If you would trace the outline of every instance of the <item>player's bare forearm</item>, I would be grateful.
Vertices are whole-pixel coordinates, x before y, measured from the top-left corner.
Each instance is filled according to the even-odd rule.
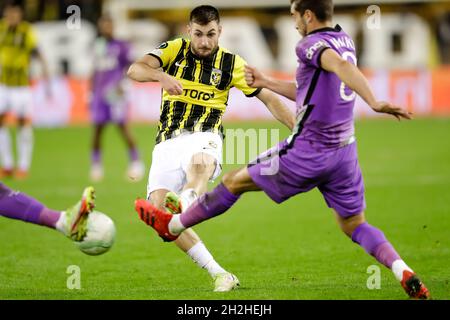
[[[271,77],[269,77],[267,81],[267,86],[266,88],[287,98],[293,101],[296,101],[296,96],[297,88],[295,83],[293,82],[286,81],[275,79]]]
[[[137,61],[132,64],[128,70],[127,74],[129,78],[139,82],[159,82],[164,90],[170,95],[181,95],[183,92],[183,88],[180,82],[173,77],[169,75],[162,71],[159,60],[154,57],[150,55],[146,55]]]
[[[143,62],[137,61],[132,64],[129,68],[127,72],[127,76],[133,80],[135,81],[142,82],[153,82],[160,81],[163,75],[163,72],[159,70],[154,68]]]
[[[321,65],[324,70],[335,73],[342,81],[346,85],[357,93],[375,112],[389,114],[396,117],[398,120],[402,119],[412,119],[412,114],[399,106],[394,105],[388,102],[381,101],[377,101],[370,87],[370,85],[367,79],[357,67],[351,63],[345,60],[335,51],[331,49],[327,49],[321,56]]]
[[[274,117],[279,121],[285,125],[291,130],[294,128],[296,119],[294,114],[289,109],[276,95],[267,89],[263,89],[257,96],[259,100],[263,102]]]
[[[371,89],[368,81],[359,69],[354,65],[347,61],[343,60],[336,66],[335,71],[336,75],[351,89],[355,91],[372,109],[375,106],[377,101]]]
[[[297,100],[296,99],[296,84],[293,82],[284,81],[272,78],[259,71],[259,70],[253,67],[246,65],[245,68],[245,79],[248,85],[255,88],[266,88],[283,96],[293,101]]]

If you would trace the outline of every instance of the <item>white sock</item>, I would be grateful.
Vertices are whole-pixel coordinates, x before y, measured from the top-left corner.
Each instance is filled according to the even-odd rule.
[[[401,281],[403,277],[403,271],[407,270],[411,272],[413,272],[413,270],[407,266],[405,262],[403,260],[399,259],[393,262],[391,269],[394,274],[395,278],[399,281]]]
[[[65,229],[66,221],[66,212],[64,211],[62,211],[60,216],[57,222],[56,221],[55,229],[59,231],[65,235],[66,235],[66,227]]]
[[[180,216],[180,214],[175,214],[171,220],[170,221],[168,225],[169,232],[174,235],[178,235],[179,234],[187,228],[181,223]]]
[[[20,170],[28,171],[31,164],[32,153],[33,147],[33,130],[31,126],[25,126],[20,128],[18,132],[17,140],[18,160],[18,166]]]
[[[13,169],[14,164],[13,159],[11,147],[11,139],[10,134],[8,128],[4,127],[0,127],[0,154],[1,166],[5,169]]]
[[[180,196],[179,196],[182,208],[182,212],[183,212],[189,207],[190,207],[193,202],[198,198],[197,193],[193,190],[195,189],[189,188],[191,189],[187,189],[181,192]]]
[[[202,242],[200,241],[194,245],[191,249],[186,252],[194,261],[198,266],[202,268],[207,270],[211,277],[215,277],[217,274],[226,273],[226,271],[216,262],[211,254]]]

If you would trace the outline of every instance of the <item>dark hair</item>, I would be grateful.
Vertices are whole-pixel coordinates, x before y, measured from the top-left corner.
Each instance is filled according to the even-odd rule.
[[[291,5],[294,4],[294,9],[302,15],[308,10],[312,11],[320,22],[323,22],[331,20],[333,15],[333,0],[291,0]]]
[[[200,25],[206,25],[212,21],[217,21],[218,24],[220,21],[220,17],[219,12],[215,7],[208,5],[202,5],[193,9],[190,14],[190,22],[192,22],[196,23]]]
[[[4,4],[3,9],[10,8],[15,8],[19,9],[23,11],[24,8],[23,1],[11,0],[12,1],[8,1]]]

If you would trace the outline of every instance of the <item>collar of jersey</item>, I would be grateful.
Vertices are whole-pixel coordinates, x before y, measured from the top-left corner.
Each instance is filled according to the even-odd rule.
[[[331,27],[326,27],[317,29],[312,31],[307,34],[308,36],[315,33],[324,32],[339,32],[343,29],[342,28],[339,24],[335,24],[337,25],[333,28]]]

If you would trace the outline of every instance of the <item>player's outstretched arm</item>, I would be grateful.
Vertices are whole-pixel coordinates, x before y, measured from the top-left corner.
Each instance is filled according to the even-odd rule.
[[[247,65],[245,67],[245,78],[248,85],[255,88],[266,88],[283,96],[293,101],[297,100],[296,99],[296,84],[293,82],[284,81],[272,78],[264,74],[255,68]]]
[[[181,83],[173,77],[164,72],[160,68],[160,62],[154,57],[150,55],[146,55],[132,64],[128,69],[127,76],[133,80],[140,82],[159,82],[165,91],[166,91],[171,95],[180,95],[183,93],[183,89]]]
[[[296,121],[295,115],[289,109],[274,93],[266,89],[262,89],[258,95],[255,96],[264,103],[267,108],[276,119],[285,125],[291,130],[294,128]]]
[[[388,102],[381,101],[377,101],[371,89],[368,81],[359,69],[351,63],[345,60],[335,51],[331,49],[326,49],[321,56],[321,65],[324,70],[335,73],[349,88],[353,90],[376,112],[390,114],[394,116],[399,120],[402,118],[407,119],[412,119],[412,114],[399,106],[394,105]]]

